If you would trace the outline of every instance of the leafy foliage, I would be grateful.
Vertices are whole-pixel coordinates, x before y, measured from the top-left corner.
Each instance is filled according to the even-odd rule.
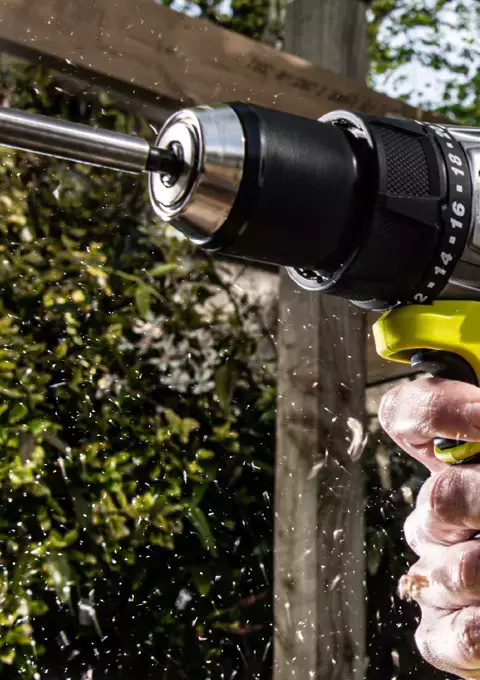
[[[229,11],[225,12],[225,0],[184,0],[180,5],[182,11],[195,14],[225,28],[235,31],[254,39],[262,39],[268,19],[270,0],[232,0],[229,4]],[[174,0],[162,0],[162,4],[169,6],[175,5]]]
[[[395,96],[413,101],[420,106],[440,111],[464,124],[477,124],[480,120],[480,48],[477,37],[480,26],[480,6],[473,0],[372,0],[369,12],[370,55],[371,63],[371,83],[376,89],[387,90]],[[425,89],[425,81],[430,81],[430,89]]]
[[[0,171],[0,441],[2,449],[0,472],[0,597],[0,656],[2,677],[78,677],[92,666],[100,677],[129,677],[138,672],[163,679],[194,677],[261,677],[270,664],[273,420],[274,380],[257,351],[261,332],[254,307],[234,292],[219,267],[206,260],[194,260],[186,244],[170,236],[151,216],[143,182],[129,176],[1,150]],[[4,95],[14,107],[149,137],[152,133],[147,123],[116,110],[106,96],[86,101],[67,94],[45,70],[30,66],[4,76]]]

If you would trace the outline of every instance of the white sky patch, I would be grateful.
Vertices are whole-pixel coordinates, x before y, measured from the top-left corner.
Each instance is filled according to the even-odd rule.
[[[174,1],[171,7],[173,9],[184,13],[190,16],[197,16],[201,13],[198,7],[192,7],[188,1],[189,0],[174,0]],[[231,10],[231,4],[230,0],[224,0],[219,6],[220,13],[230,14]],[[158,4],[162,4],[160,0],[154,0]]]
[[[394,98],[410,93],[408,98],[410,103],[415,106],[427,106],[433,109],[443,104],[442,97],[445,85],[452,75],[445,71],[439,71],[423,66],[418,57],[413,59],[411,63],[381,75],[376,75],[373,80],[373,88]],[[450,47],[449,60],[453,63],[465,63],[461,56],[461,50],[467,47],[477,54],[477,58],[471,61],[469,76],[455,76],[460,80],[464,81],[480,67],[480,43],[479,39],[480,27],[480,19],[476,12],[477,0],[465,0],[465,4],[468,8],[469,14],[468,29],[459,29],[460,19],[452,9],[443,9],[440,16],[445,26],[440,32],[439,41],[440,49]],[[421,45],[420,39],[434,37],[433,29],[418,27],[409,32],[409,41],[418,42],[417,54],[427,53],[431,48]],[[392,19],[387,19],[380,32],[380,39],[388,39]],[[389,43],[394,47],[404,44],[405,36],[394,36]],[[426,7],[430,9],[435,5],[435,0],[425,0]],[[399,12],[394,12],[392,16],[394,21]]]

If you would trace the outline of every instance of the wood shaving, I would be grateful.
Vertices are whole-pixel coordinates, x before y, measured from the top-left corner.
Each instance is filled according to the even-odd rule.
[[[348,453],[353,461],[358,461],[360,458],[367,443],[368,435],[364,437],[364,428],[362,424],[358,419],[352,417],[348,417],[347,424],[352,434],[352,438],[349,446]]]
[[[427,577],[417,574],[406,574],[401,577],[398,586],[398,595],[400,599],[408,601],[418,600],[421,595],[422,591],[430,586],[430,582]]]

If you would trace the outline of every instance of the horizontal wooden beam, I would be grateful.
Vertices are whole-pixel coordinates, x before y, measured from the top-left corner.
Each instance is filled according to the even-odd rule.
[[[128,87],[131,93],[148,94],[186,106],[241,99],[310,117],[317,117],[332,109],[347,108],[383,115],[388,114],[420,118],[433,117],[402,102],[377,93],[367,87],[318,67],[299,57],[284,53],[200,19],[188,17],[150,0],[97,0],[89,3],[55,0],[5,0],[0,11],[0,46],[9,51],[20,51],[23,56],[41,57],[58,70],[73,73],[76,68],[82,77],[89,73],[94,82],[99,75]]]

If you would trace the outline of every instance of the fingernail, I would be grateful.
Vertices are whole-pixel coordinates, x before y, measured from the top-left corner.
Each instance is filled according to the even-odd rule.
[[[476,428],[480,430],[480,403],[472,403],[468,405],[466,413],[468,421]]]
[[[464,640],[467,646],[471,651],[475,653],[480,645],[480,625],[476,617],[466,621],[465,629]]]
[[[480,554],[469,554],[465,551],[464,551],[458,555],[458,563],[462,573],[459,574],[459,581],[462,587],[467,589],[469,591],[473,591],[478,592],[480,587]]]

